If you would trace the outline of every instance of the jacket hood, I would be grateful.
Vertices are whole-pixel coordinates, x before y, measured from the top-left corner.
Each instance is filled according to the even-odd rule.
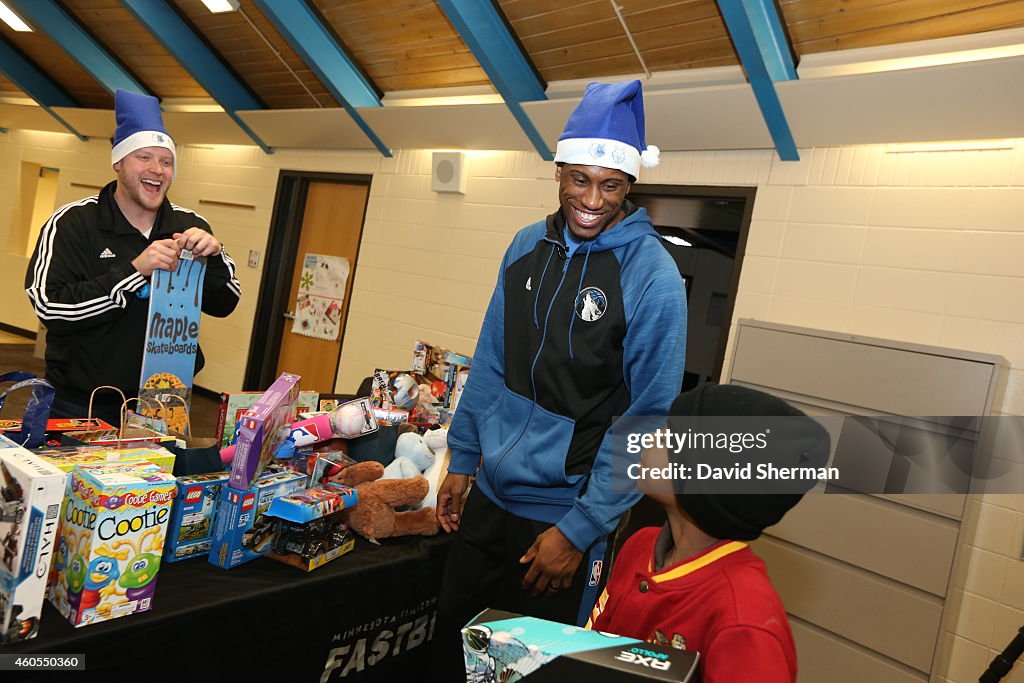
[[[654,229],[645,208],[637,206],[628,200],[623,203],[623,209],[626,215],[620,222],[591,240],[585,241],[581,246],[581,250],[588,250],[594,252],[601,252],[611,250],[623,246],[641,238],[649,236],[661,239]],[[546,240],[564,245],[563,231],[565,226],[565,220],[560,210],[547,217]]]

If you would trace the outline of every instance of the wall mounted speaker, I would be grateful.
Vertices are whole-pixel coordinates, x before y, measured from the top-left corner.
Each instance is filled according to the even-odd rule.
[[[431,189],[436,192],[465,194],[467,174],[467,165],[464,152],[432,152],[432,178]]]

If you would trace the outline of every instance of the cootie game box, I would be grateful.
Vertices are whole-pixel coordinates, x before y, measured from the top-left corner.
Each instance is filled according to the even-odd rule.
[[[61,534],[56,558],[57,578],[51,599],[59,611],[76,627],[108,620],[151,609],[169,519],[176,487],[174,477],[153,463],[132,462],[80,465],[72,471],[62,517]]]
[[[590,683],[661,682],[686,683],[697,680],[699,653],[662,647],[634,639],[496,610],[485,610],[462,630],[467,680],[494,681],[515,681],[525,678],[531,683],[564,683],[568,681],[586,681]]]
[[[38,631],[39,620],[46,589],[46,581],[57,540],[61,502],[65,487],[65,474],[0,434],[0,555],[0,643],[18,642],[34,637]]]

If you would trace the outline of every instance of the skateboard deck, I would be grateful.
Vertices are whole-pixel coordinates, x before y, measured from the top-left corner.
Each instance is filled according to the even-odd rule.
[[[165,419],[170,429],[184,433],[187,425],[198,342],[204,276],[206,271],[206,259],[193,256],[189,250],[183,250],[179,256],[178,266],[175,271],[155,270],[151,279],[150,303],[139,393],[142,414]]]

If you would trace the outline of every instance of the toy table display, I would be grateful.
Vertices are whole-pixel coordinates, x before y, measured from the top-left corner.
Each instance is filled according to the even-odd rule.
[[[430,680],[439,641],[435,628],[437,595],[451,537],[415,537],[386,539],[378,546],[357,537],[356,550],[309,573],[263,558],[226,572],[203,561],[178,562],[161,567],[159,601],[153,610],[75,630],[48,602],[45,606],[39,634],[34,640],[0,647],[0,654],[82,654],[87,672],[82,681],[122,680],[128,672],[135,672],[148,683],[184,680],[324,681],[328,682]],[[70,673],[18,672],[16,681],[70,680]]]

